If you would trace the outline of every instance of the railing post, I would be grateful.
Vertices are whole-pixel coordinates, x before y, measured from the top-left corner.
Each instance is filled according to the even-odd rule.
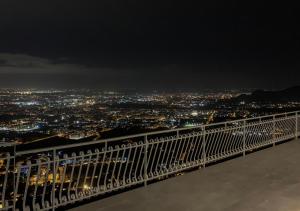
[[[246,152],[246,120],[244,120],[243,123],[243,155],[245,158]]]
[[[53,152],[53,176],[52,180],[53,178],[52,191],[52,210],[54,211],[55,209],[55,191],[56,175],[56,149],[54,149]]]
[[[298,111],[296,111],[295,116],[295,137],[297,140],[298,136]]]
[[[147,172],[148,164],[148,147],[149,143],[148,142],[148,138],[146,134],[144,137],[145,146],[144,153],[145,151],[144,156],[144,186],[147,186],[148,176]]]
[[[17,171],[16,162],[16,145],[15,143],[13,147],[14,153],[13,151],[14,156],[13,163],[13,182],[14,180],[13,188],[14,192],[13,193],[13,211],[17,210],[16,209],[16,201],[17,197],[16,186],[17,186],[16,181],[17,183],[16,178]]]
[[[272,143],[273,141],[273,148],[275,146],[276,134],[275,135],[276,131],[276,120],[275,122],[276,118],[274,114],[273,117],[273,138]]]
[[[206,165],[206,133],[205,126],[203,126],[203,144],[202,142],[203,146],[203,156],[202,154],[203,158],[203,166],[205,169]]]

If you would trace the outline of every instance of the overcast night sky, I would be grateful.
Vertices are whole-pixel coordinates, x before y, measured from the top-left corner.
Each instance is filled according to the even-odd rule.
[[[44,88],[89,87],[108,89],[167,90],[200,90],[204,88],[283,88],[300,84],[300,49],[299,43],[300,33],[298,7],[283,1],[268,3],[264,1],[177,1],[171,0],[149,1],[135,0],[69,0],[59,1],[49,0],[37,1],[5,0],[0,2],[0,87],[39,87]]]

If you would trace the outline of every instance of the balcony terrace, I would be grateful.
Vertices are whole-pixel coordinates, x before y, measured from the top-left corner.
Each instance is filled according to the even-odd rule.
[[[160,182],[149,185],[145,188],[139,188],[94,202],[90,203],[71,209],[73,211],[85,211],[89,210],[106,211],[166,211],[237,211],[283,211],[300,210],[300,170],[299,166],[300,162],[300,140],[293,140],[289,142],[282,144],[250,154],[245,157],[241,157],[217,164],[204,169],[187,173],[185,175],[171,178]]]

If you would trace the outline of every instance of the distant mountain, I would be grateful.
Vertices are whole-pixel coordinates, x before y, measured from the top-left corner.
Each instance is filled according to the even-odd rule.
[[[239,96],[234,100],[240,101],[251,102],[279,102],[296,101],[300,101],[300,86],[296,86],[294,87],[293,87],[278,91],[270,91],[258,90],[254,91],[251,95],[248,95],[244,94]]]

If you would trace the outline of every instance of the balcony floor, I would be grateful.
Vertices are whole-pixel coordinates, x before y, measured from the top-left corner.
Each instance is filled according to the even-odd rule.
[[[264,211],[268,210],[277,211],[283,211],[300,210],[300,140],[293,140],[293,141],[279,145],[250,154],[245,157],[241,157],[234,159],[196,171],[192,172],[160,182],[152,184],[144,188],[139,188],[72,209],[74,211],[86,211],[90,210],[105,211],[199,211],[234,211],[249,210]]]

